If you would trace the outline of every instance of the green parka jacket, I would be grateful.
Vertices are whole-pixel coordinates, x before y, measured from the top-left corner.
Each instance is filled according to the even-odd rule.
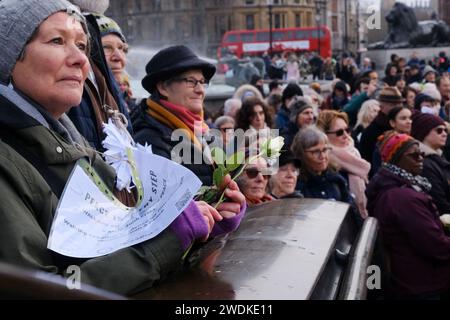
[[[0,261],[28,268],[41,270],[56,274],[64,275],[64,268],[73,263],[79,265],[81,272],[81,282],[118,293],[127,295],[150,287],[179,266],[183,252],[180,242],[173,232],[167,229],[155,238],[101,257],[84,260],[67,261],[48,249],[47,244],[50,229],[57,205],[58,199],[40,173],[26,160],[7,143],[0,141]],[[14,141],[41,158],[52,172],[66,182],[77,160],[83,157],[87,159],[111,189],[115,178],[114,170],[93,152],[69,143],[58,134],[43,125],[0,94],[0,128],[14,137]]]

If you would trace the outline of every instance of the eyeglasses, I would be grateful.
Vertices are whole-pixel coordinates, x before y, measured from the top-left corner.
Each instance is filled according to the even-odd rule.
[[[417,161],[419,161],[421,157],[423,159],[425,157],[425,153],[423,152],[418,151],[413,153],[407,154],[404,155],[407,156],[408,156],[412,158]]]
[[[125,45],[120,45],[117,47],[114,46],[109,44],[105,44],[104,46],[103,44],[103,49],[106,56],[109,56],[113,54],[116,49],[120,51],[121,53],[125,55],[128,53],[129,49],[128,45],[124,44]]]
[[[326,154],[331,151],[332,148],[331,147],[327,147],[323,149],[309,150],[305,150],[305,152],[311,153],[314,157],[319,158],[321,154]]]
[[[198,80],[193,78],[174,78],[173,81],[184,82],[188,88],[194,88],[199,84],[205,89],[207,89],[209,85],[209,81],[208,83],[205,79]]]
[[[448,133],[448,132],[446,128],[438,127],[439,128],[435,128],[436,133],[439,135],[441,135],[444,131],[447,135]]]
[[[267,180],[270,176],[269,174],[263,174],[263,171],[261,169],[255,168],[249,168],[244,170],[248,178],[253,179],[255,179],[258,175],[260,172],[263,177],[263,178]]]
[[[344,129],[340,129],[336,131],[328,131],[325,133],[330,134],[336,134],[337,137],[343,136],[345,131],[348,134],[350,134],[350,128],[346,128]]]

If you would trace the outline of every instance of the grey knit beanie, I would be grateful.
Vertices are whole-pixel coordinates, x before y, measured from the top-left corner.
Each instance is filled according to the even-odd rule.
[[[297,97],[291,102],[290,103],[288,108],[290,112],[289,117],[289,121],[296,124],[297,122],[298,115],[304,111],[309,108],[313,109],[313,108],[309,102],[303,97]]]
[[[20,55],[33,33],[46,18],[55,13],[61,11],[67,11],[73,13],[77,13],[81,18],[82,16],[77,7],[65,0],[0,0],[0,47],[2,51],[0,55],[0,83],[7,84],[9,83],[11,73]]]

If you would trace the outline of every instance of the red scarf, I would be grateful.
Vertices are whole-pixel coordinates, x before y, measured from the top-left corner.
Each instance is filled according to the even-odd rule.
[[[203,110],[200,114],[196,114],[184,107],[176,105],[165,100],[158,101],[168,110],[181,120],[185,124],[194,132],[194,123],[197,122],[201,123],[201,127],[197,128],[197,130],[201,130],[202,134],[206,133],[209,129],[203,119]]]

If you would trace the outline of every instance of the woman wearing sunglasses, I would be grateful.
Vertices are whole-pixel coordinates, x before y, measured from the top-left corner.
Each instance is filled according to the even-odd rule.
[[[269,178],[270,174],[267,162],[262,158],[258,158],[257,160],[247,166],[243,173],[236,180],[237,184],[244,195],[249,206],[253,206],[265,202],[272,201],[273,199],[267,192]]]
[[[425,156],[422,175],[428,179],[432,186],[430,193],[439,211],[440,215],[450,213],[450,163],[443,157],[441,148],[446,145],[447,135],[447,129],[444,121],[439,117],[429,114],[423,114],[419,113],[414,115],[412,129],[412,136],[421,142],[419,148],[423,151]]]
[[[368,181],[368,174],[370,170],[370,163],[361,158],[359,151],[354,147],[354,143],[350,133],[348,117],[346,113],[332,110],[325,110],[319,114],[317,122],[317,127],[326,133],[331,146],[330,157],[331,162],[336,165],[342,175],[347,179],[350,191],[353,195],[359,212],[362,218],[367,218],[367,213],[366,204],[367,202],[365,194],[366,184]]]
[[[306,198],[316,198],[333,200],[345,202],[352,204],[352,209],[354,203],[349,191],[346,180],[342,176],[329,166],[329,156],[331,149],[327,135],[315,127],[307,127],[299,132],[295,137],[291,148],[296,158],[300,160],[302,164],[299,181],[296,189],[300,191]],[[359,222],[361,220],[358,216],[354,215],[355,220]],[[351,212],[356,213],[356,209]]]
[[[441,294],[450,289],[450,237],[446,236],[432,199],[428,193],[431,188],[430,182],[420,175],[424,159],[419,147],[419,142],[408,135],[396,133],[392,131],[383,136],[380,146],[380,150],[383,166],[371,180],[367,188],[368,206],[369,215],[378,219],[383,239],[384,250],[390,263],[389,273],[385,287],[385,298],[392,299],[439,299]]]

